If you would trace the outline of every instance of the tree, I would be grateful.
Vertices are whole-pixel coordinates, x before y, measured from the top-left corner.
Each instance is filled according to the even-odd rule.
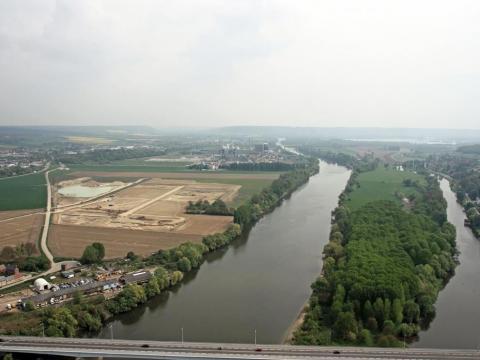
[[[69,309],[65,307],[61,307],[57,308],[49,308],[44,312],[42,321],[44,325],[45,329],[45,335],[51,337],[74,337],[76,334],[76,327],[78,323],[76,319],[72,315]]]
[[[86,247],[80,260],[83,264],[90,264],[101,263],[105,255],[105,250],[103,244],[96,242],[89,245]]]
[[[171,284],[172,286],[175,285],[183,279],[183,273],[180,271],[174,271],[171,275]]]
[[[98,256],[99,260],[103,260],[103,259],[105,256],[105,249],[103,244],[98,242],[94,242],[92,245],[97,251],[98,252]]]
[[[364,305],[363,313],[363,317],[364,321],[366,321],[370,318],[375,316],[372,305],[370,301],[371,300],[367,300]]]
[[[161,290],[157,280],[153,276],[146,285],[145,288],[145,293],[148,299],[154,296],[159,294]]]
[[[369,330],[365,329],[362,329],[359,334],[359,344],[365,346],[373,346],[374,343],[372,335]]]
[[[397,324],[398,324],[402,323],[403,319],[403,307],[401,302],[400,299],[396,299],[393,301],[392,310],[392,320]]]
[[[0,258],[2,262],[10,262],[15,260],[16,256],[14,248],[13,248],[10,246],[4,246],[0,254]]]
[[[185,272],[189,272],[192,268],[192,266],[190,260],[186,257],[182,257],[182,258],[178,260],[177,265],[180,271]]]
[[[333,328],[335,337],[344,340],[356,340],[357,324],[353,313],[349,312],[342,312],[338,314],[337,319],[334,324]]]
[[[28,312],[31,311],[35,310],[35,307],[32,301],[26,301],[25,303],[24,310]]]
[[[404,304],[403,311],[405,321],[410,324],[413,323],[418,323],[419,319],[420,313],[419,305],[414,302],[415,301],[409,300]]]
[[[383,327],[383,323],[385,319],[384,304],[383,300],[381,298],[377,298],[373,306],[375,317],[380,327]]]

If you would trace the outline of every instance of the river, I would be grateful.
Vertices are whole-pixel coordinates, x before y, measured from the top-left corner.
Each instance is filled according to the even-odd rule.
[[[448,205],[447,212],[448,220],[457,228],[457,247],[460,252],[458,265],[454,276],[440,293],[436,303],[436,316],[430,325],[429,329],[420,333],[419,341],[411,346],[418,347],[464,349],[476,349],[480,344],[480,242],[464,224],[465,215],[461,206],[456,201],[455,194],[451,191],[448,180],[441,180],[441,188]]]
[[[199,270],[187,275],[183,284],[156,297],[133,311],[116,317],[112,324],[112,329],[105,327],[99,337],[109,338],[112,330],[114,338],[174,341],[181,340],[182,327],[185,341],[216,342],[254,342],[255,330],[258,343],[281,343],[288,329],[311,294],[310,285],[320,272],[322,264],[321,254],[329,236],[331,212],[337,205],[339,195],[346,185],[350,171],[343,167],[320,162],[320,173],[310,178],[309,182],[295,192],[277,208],[258,222],[248,235],[235,241],[225,249],[209,254]]]

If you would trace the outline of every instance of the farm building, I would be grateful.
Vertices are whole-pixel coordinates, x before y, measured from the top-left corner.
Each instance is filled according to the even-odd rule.
[[[125,276],[121,277],[120,281],[124,283],[125,285],[133,283],[145,283],[149,281],[152,276],[151,272],[147,271],[140,271],[134,273],[123,275]]]
[[[39,278],[34,281],[34,286],[37,291],[42,291],[50,289],[51,285],[46,280],[42,278]]]
[[[21,299],[22,304],[26,304],[26,302],[31,301],[35,305],[44,305],[55,302],[57,300],[63,300],[68,299],[72,297],[74,293],[79,292],[86,294],[104,290],[117,288],[118,284],[116,280],[109,280],[107,281],[95,282],[91,282],[84,285],[62,289],[55,291],[46,292],[29,297]]]

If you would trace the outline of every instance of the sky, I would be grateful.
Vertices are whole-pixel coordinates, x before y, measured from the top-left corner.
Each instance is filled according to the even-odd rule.
[[[149,125],[159,127],[183,127],[249,125],[356,127],[480,128],[480,0],[361,0],[201,0],[130,0],[0,0],[0,125]]]

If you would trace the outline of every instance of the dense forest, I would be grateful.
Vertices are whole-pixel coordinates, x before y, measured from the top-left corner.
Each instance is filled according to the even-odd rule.
[[[352,212],[342,199],[334,214],[329,243],[325,246],[322,274],[312,285],[313,291],[302,327],[295,332],[293,342],[297,344],[314,344],[318,345],[339,344],[378,346],[399,346],[402,340],[414,337],[422,327],[427,326],[435,315],[434,303],[440,290],[452,274],[456,265],[454,258],[456,253],[455,242],[455,228],[446,221],[446,204],[436,178],[428,177],[424,186],[414,182],[409,185],[417,187],[417,194],[408,208],[389,201],[371,202]],[[345,192],[353,192],[359,185],[355,179],[358,169],[354,163],[355,170]]]
[[[140,158],[163,155],[167,152],[164,149],[147,147],[143,148],[128,148],[123,147],[116,149],[98,149],[81,153],[71,154],[60,154],[55,158],[60,162],[68,165],[75,164],[81,164],[89,162],[102,163],[108,163],[114,161],[129,159]]]

